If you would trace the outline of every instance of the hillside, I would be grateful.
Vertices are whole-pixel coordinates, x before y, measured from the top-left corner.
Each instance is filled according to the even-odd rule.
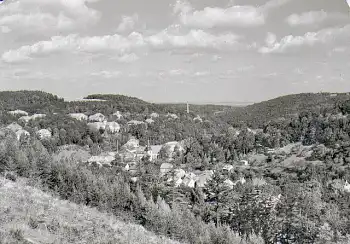
[[[52,243],[72,243],[76,244],[83,243],[116,243],[121,244],[126,243],[143,244],[176,244],[177,242],[156,236],[140,226],[119,221],[110,215],[99,212],[95,209],[90,208],[65,201],[59,200],[37,189],[27,185],[23,178],[18,182],[13,182],[0,177],[0,243],[4,244],[17,243],[27,244]]]
[[[245,122],[252,127],[256,128],[259,127],[261,128],[266,122],[283,117],[288,118],[295,116],[303,112],[319,113],[328,112],[335,112],[337,105],[349,99],[350,97],[347,93],[329,94],[331,93],[303,93],[301,94],[294,94],[280,97],[259,103],[252,104],[245,107],[237,108],[224,114],[219,115],[226,121],[232,123],[238,123]]]
[[[48,93],[40,91],[33,91],[24,90],[20,91],[0,91],[0,107],[5,110],[9,111],[19,109],[24,110],[30,113],[43,112],[49,113],[50,112],[56,112],[61,110],[65,107],[63,98],[59,98],[55,95]]]

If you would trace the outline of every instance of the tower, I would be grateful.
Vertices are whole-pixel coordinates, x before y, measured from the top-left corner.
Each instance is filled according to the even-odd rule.
[[[189,108],[189,103],[187,101],[187,113],[188,115],[190,111]]]

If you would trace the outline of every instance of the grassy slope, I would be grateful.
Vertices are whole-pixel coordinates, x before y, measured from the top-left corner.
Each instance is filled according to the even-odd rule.
[[[142,244],[174,244],[179,243],[155,235],[147,231],[143,227],[133,224],[129,224],[119,221],[112,216],[87,207],[56,199],[52,196],[41,191],[26,184],[25,180],[21,179],[16,182],[8,181],[0,176],[0,244],[18,243],[27,244],[55,243],[66,244],[71,243],[78,244],[87,243],[91,244],[95,243]]]

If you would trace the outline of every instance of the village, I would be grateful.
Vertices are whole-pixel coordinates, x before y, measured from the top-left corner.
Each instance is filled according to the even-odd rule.
[[[185,164],[181,164],[175,167],[173,162],[175,158],[184,152],[185,141],[171,141],[158,145],[154,145],[148,140],[146,145],[141,145],[139,140],[132,136],[130,136],[125,144],[119,145],[118,139],[116,142],[116,150],[112,151],[102,151],[96,155],[92,155],[85,150],[78,149],[67,145],[61,147],[60,154],[66,154],[70,155],[80,151],[81,155],[76,159],[77,163],[81,163],[98,168],[105,167],[109,168],[114,167],[120,168],[130,176],[130,181],[137,183],[140,164],[146,161],[156,166],[159,172],[159,177],[169,184],[178,187],[182,186],[192,188],[203,188],[212,177],[214,173],[214,169],[197,170],[189,169]],[[227,187],[232,188],[239,183],[244,184],[247,182],[244,176],[234,179],[230,178],[231,173],[235,168],[247,169],[256,166],[260,166],[267,162],[275,162],[276,166],[275,171],[277,172],[280,167],[287,167],[292,164],[305,162],[306,158],[311,157],[314,150],[311,146],[303,146],[299,143],[288,145],[282,148],[266,148],[258,145],[256,153],[250,154],[232,164],[222,162],[218,162],[219,169],[227,176],[224,182]],[[174,120],[178,119],[178,115],[169,113],[164,115],[156,113],[151,113],[144,121],[131,119],[123,126],[117,122],[123,118],[123,114],[119,111],[107,116],[100,113],[96,113],[89,116],[83,113],[71,113],[66,115],[71,118],[86,123],[89,129],[101,133],[106,138],[113,135],[117,135],[130,127],[154,123],[161,115],[170,120]],[[29,132],[25,130],[19,124],[26,124],[33,120],[39,120],[47,116],[44,114],[35,114],[29,115],[26,111],[20,110],[15,110],[7,112],[13,116],[18,116],[18,123],[14,122],[5,127],[16,134],[17,141],[30,136]],[[53,137],[53,132],[51,128],[39,129],[34,128],[36,136],[39,140],[47,140]],[[334,187],[339,187],[350,193],[350,184],[347,182],[333,182]],[[266,184],[264,179],[257,177],[252,179],[253,185],[257,186]],[[202,117],[198,115],[193,118],[193,122],[203,123]],[[247,128],[248,132],[255,134],[263,130]],[[240,132],[238,129],[234,131],[238,136]]]

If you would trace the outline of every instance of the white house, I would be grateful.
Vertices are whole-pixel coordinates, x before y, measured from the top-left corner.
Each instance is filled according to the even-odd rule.
[[[33,120],[46,117],[46,114],[35,114],[31,116],[23,116],[19,118],[19,121],[23,121],[23,122],[27,123],[31,120]]]
[[[159,114],[154,112],[155,113],[151,113],[150,116],[152,118],[158,118],[159,116]]]
[[[113,113],[113,117],[114,115],[117,119],[121,119],[123,116],[120,111],[116,111],[118,112]]]
[[[20,115],[24,116],[28,116],[29,115],[28,112],[21,110],[16,110],[12,111],[9,111],[8,113],[14,116]]]
[[[101,155],[99,156],[93,156],[89,159],[88,160],[89,165],[90,165],[94,163],[95,163],[102,166],[111,166],[112,161],[116,160],[115,159],[115,157],[110,155],[105,156]]]
[[[347,180],[344,185],[344,191],[348,193],[350,193],[350,185]]]
[[[192,120],[196,122],[196,121],[201,122],[203,122],[202,118],[198,115]]]
[[[143,123],[145,122],[136,120],[132,120],[130,121],[126,124],[131,125],[136,125],[145,124]]]
[[[23,136],[29,137],[30,135],[30,133],[28,131],[21,129],[15,132],[16,134],[17,140],[21,140],[19,139]]]
[[[50,139],[52,136],[51,132],[47,129],[42,129],[38,131],[37,130],[36,134],[39,138],[40,140],[45,139]]]
[[[178,119],[178,116],[175,114],[168,113],[167,116],[169,118],[174,119]]]
[[[153,161],[157,159],[159,155],[159,153],[162,147],[162,145],[153,145],[149,147],[151,148],[150,149],[147,153],[150,157],[150,161]]]
[[[82,113],[70,113],[69,116],[74,119],[81,121],[86,121],[88,120],[88,116]]]
[[[89,119],[90,122],[101,122],[105,121],[105,117],[104,115],[100,113],[97,113],[93,115],[90,115],[88,119]]]
[[[109,133],[113,133],[111,134],[118,133],[120,131],[121,127],[117,122],[107,122],[105,128],[105,130]]]
[[[155,123],[154,122],[154,120],[150,118],[149,118],[144,121],[149,124]]]

